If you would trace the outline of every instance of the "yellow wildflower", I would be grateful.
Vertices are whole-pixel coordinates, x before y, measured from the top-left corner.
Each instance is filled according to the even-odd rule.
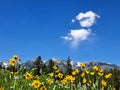
[[[103,76],[103,72],[98,72],[99,77],[100,76]]]
[[[9,62],[10,66],[14,66],[15,64],[15,59],[11,58]]]
[[[4,90],[4,88],[0,86],[0,90]]]
[[[103,79],[101,83],[103,87],[106,87],[107,86],[107,82],[104,80]]]
[[[67,80],[69,80],[70,75],[66,75],[65,78]]]
[[[72,75],[75,75],[79,73],[79,71],[80,70],[76,69],[72,72]]]
[[[80,70],[76,69],[72,72],[72,75],[75,75],[79,73],[79,71]]]
[[[85,69],[86,74],[90,74],[88,73],[90,72],[88,68]]]
[[[39,89],[42,90],[46,90],[48,89],[44,86],[43,86]]]
[[[59,73],[61,71],[58,69],[54,72]]]
[[[24,78],[28,80],[32,79],[33,75],[32,77],[32,74],[27,72],[24,76],[26,77]]]
[[[15,55],[12,57],[16,60],[20,60],[18,56],[16,55]]]
[[[54,65],[53,68],[55,70],[57,70],[58,69],[56,65]]]
[[[85,75],[84,71],[83,73],[82,71],[81,77],[84,77]]]
[[[87,81],[86,78],[83,78],[83,83],[84,85]]]
[[[59,78],[63,78],[63,74],[61,73],[59,73],[58,76]]]
[[[85,63],[80,63],[81,68],[82,67],[85,67]]]
[[[52,79],[48,79],[47,82],[47,84],[51,85],[53,82],[53,80]]]
[[[112,77],[112,74],[110,73],[108,74],[106,74],[105,77],[107,79]]]
[[[71,76],[73,75],[68,75],[64,78],[67,80],[73,83],[75,81],[75,77]]]
[[[95,71],[98,71],[98,67],[96,65],[92,67]]]
[[[68,80],[64,79],[60,81],[62,82],[62,84],[64,85],[68,82],[66,81]]]
[[[75,81],[75,77],[71,76],[70,77],[70,81],[73,83]]]
[[[75,69],[77,75],[79,72],[79,70],[77,69]]]
[[[76,75],[76,71],[72,71],[72,75]]]
[[[100,67],[99,72],[103,72],[104,70],[105,69],[101,68]]]
[[[41,86],[41,82],[38,80],[33,80],[32,85],[35,89],[40,87]]]
[[[49,74],[49,76],[53,77],[54,75],[53,71],[52,73]]]
[[[90,72],[90,76],[91,74],[92,76],[96,73],[94,72]]]

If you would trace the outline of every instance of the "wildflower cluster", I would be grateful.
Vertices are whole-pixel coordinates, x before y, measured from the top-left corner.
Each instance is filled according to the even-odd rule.
[[[5,90],[40,90],[115,90],[114,86],[115,85],[109,82],[113,82],[112,79],[113,75],[111,74],[113,73],[105,72],[103,68],[100,68],[96,65],[92,66],[92,68],[87,68],[85,63],[81,63],[77,70],[76,69],[72,70],[71,74],[66,74],[61,71],[58,66],[55,65],[51,68],[53,68],[53,71],[47,74],[40,72],[40,75],[37,75],[32,71],[36,70],[33,68],[29,70],[28,71],[25,67],[21,67],[15,72],[10,70],[5,71],[5,70],[0,71],[0,78],[4,77],[6,79],[2,81],[0,81],[0,90],[4,90],[5,87]],[[14,55],[9,61],[10,66],[12,67],[16,67],[19,63],[20,59],[18,56]],[[2,84],[5,83],[7,84]]]
[[[14,64],[19,64],[20,60],[20,58],[16,55],[14,55],[9,61],[10,66],[14,67],[16,65]]]

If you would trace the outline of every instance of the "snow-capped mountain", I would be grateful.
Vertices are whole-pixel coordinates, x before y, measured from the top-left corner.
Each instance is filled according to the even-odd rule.
[[[90,68],[94,65],[96,65],[100,67],[108,70],[116,68],[120,69],[120,66],[118,66],[114,64],[107,63],[103,62],[98,62],[94,60],[95,61],[91,60],[93,61],[83,62],[79,62],[71,61],[72,69],[80,68],[80,63],[85,63],[87,68]],[[67,64],[67,61],[61,59],[55,58],[50,58],[52,59],[44,60],[43,63],[47,66],[48,65],[50,60],[52,60],[54,63],[56,65],[61,69],[64,71]],[[29,70],[29,68],[33,67],[34,64],[32,63],[37,59],[32,59],[30,60],[29,60],[21,64],[21,66],[26,66]],[[8,65],[8,63],[6,62],[0,62],[3,64],[1,65],[7,67]]]
[[[34,64],[32,63],[37,59],[33,59],[26,61],[26,62],[21,64],[21,66],[26,66],[29,70],[29,68],[33,67]]]
[[[102,68],[106,69],[110,69],[119,68],[120,70],[120,66],[118,66],[114,64],[107,63],[103,62],[98,62],[94,60],[95,61],[91,60],[93,61],[83,62],[79,62],[71,61],[72,69],[79,68],[80,68],[80,63],[85,63],[87,68],[91,68],[93,65],[96,65]],[[56,65],[60,68],[63,69],[66,67],[67,63],[67,61],[61,59],[55,58],[51,58],[51,59],[54,63]],[[28,67],[29,68],[33,66],[33,61],[36,59],[31,59],[33,60],[30,60],[22,64],[24,66]],[[49,63],[50,59],[43,61],[44,64],[46,64],[46,67]]]

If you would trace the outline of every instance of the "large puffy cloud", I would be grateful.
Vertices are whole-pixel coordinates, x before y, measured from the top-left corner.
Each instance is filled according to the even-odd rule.
[[[95,13],[92,11],[87,11],[89,12],[82,13],[82,12],[77,15],[75,19],[72,20],[72,23],[74,21],[75,23],[75,20],[78,20],[82,28],[83,27],[90,27],[95,23],[96,19],[100,17],[100,16]]]
[[[72,42],[71,46],[72,44],[72,47],[77,47],[78,46],[80,42],[87,40],[88,40],[89,36],[93,33],[92,32],[89,28],[88,30],[84,29],[77,29],[75,30],[71,30],[70,33],[67,34],[67,36],[63,37],[62,38],[67,41],[71,41]]]

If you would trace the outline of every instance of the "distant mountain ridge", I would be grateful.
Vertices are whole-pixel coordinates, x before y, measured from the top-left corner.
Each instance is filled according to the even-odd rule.
[[[87,68],[92,68],[93,65],[96,65],[100,67],[101,68],[107,69],[108,70],[116,68],[120,69],[120,66],[118,66],[114,64],[107,63],[103,62],[98,62],[94,60],[94,61],[83,62],[79,62],[71,61],[72,69],[80,68],[80,63],[85,63]],[[55,58],[51,58],[51,59],[54,63],[56,65],[61,69],[64,70],[67,64],[67,61],[61,59]],[[32,59],[30,60],[29,60],[23,63],[21,63],[21,66],[24,66],[28,68],[28,69],[32,67],[33,67],[34,64],[32,63],[37,59]],[[9,66],[7,62],[6,61],[4,62],[0,62],[0,65],[7,67],[7,66],[4,65],[8,65]],[[44,60],[43,63],[47,66],[49,63],[50,59],[46,60]]]
[[[100,68],[109,69],[109,70],[112,69],[116,68],[120,69],[120,66],[118,66],[114,64],[107,63],[103,62],[98,62],[94,60],[94,61],[83,62],[79,62],[71,61],[72,69],[80,68],[80,63],[85,63],[87,68],[92,68],[93,65],[96,65],[100,67]],[[54,63],[54,64],[58,66],[59,68],[64,69],[65,66],[66,68],[67,62],[67,61],[61,59],[55,58],[51,58],[51,59]],[[35,59],[30,59],[32,60],[27,61],[24,63],[22,63],[22,66],[26,66],[28,68],[32,67],[34,64],[33,63]],[[49,63],[50,59],[46,60],[42,62],[47,66]]]

